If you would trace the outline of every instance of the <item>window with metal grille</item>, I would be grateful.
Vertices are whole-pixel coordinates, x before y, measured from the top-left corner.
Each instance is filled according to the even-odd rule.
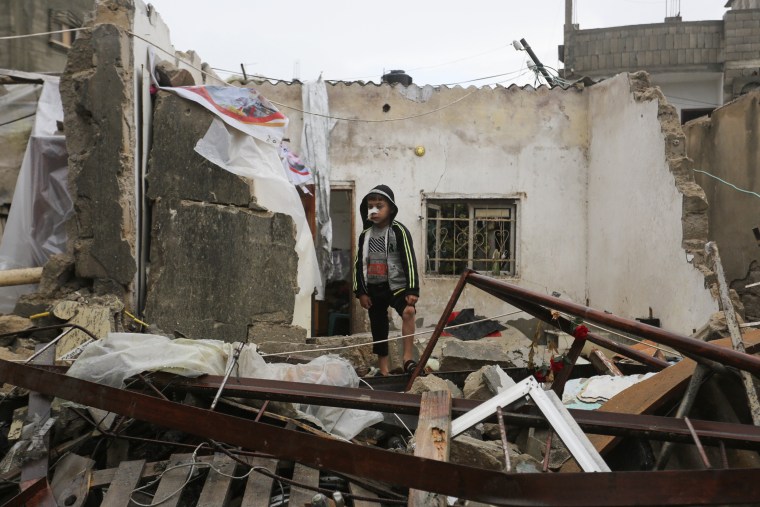
[[[516,200],[470,199],[426,199],[426,228],[427,234],[425,268],[427,274],[450,275],[459,275],[466,267],[496,276],[512,276],[516,274],[515,256]]]

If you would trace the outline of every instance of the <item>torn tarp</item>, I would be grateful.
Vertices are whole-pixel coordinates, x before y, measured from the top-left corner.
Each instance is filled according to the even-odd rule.
[[[123,387],[125,379],[145,371],[162,371],[189,377],[196,377],[204,374],[224,375],[233,361],[234,352],[238,344],[212,340],[170,339],[160,335],[121,333],[110,333],[107,338],[91,343],[68,371],[69,376],[115,387]],[[358,387],[359,379],[351,365],[345,360],[336,356],[321,356],[305,364],[295,365],[266,363],[256,350],[255,344],[246,344],[241,348],[236,367],[232,371],[232,376],[348,387]],[[348,439],[352,438],[363,429],[383,420],[382,414],[369,411],[318,406],[294,405],[299,416],[316,423],[330,433]]]

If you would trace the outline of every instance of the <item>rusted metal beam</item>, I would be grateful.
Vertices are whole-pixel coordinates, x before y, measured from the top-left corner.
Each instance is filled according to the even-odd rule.
[[[646,506],[661,505],[666,498],[669,505],[697,505],[749,503],[757,500],[756,479],[760,469],[639,472],[570,473],[564,474],[509,474],[443,462],[327,439],[253,422],[248,420],[93,383],[6,361],[0,361],[0,381],[206,438],[222,441],[249,449],[267,452],[276,457],[296,461],[307,465],[375,479],[398,486],[423,490],[496,505],[515,506],[527,505],[578,506]]]
[[[572,336],[575,326],[571,321],[561,316],[555,318],[549,309],[534,303],[510,296],[495,288],[481,288],[481,289],[517,308],[522,310]],[[626,345],[616,342],[608,338],[589,332],[587,336],[587,340],[598,345],[658,370],[662,370],[670,365],[665,361],[651,356]],[[567,371],[568,378],[573,369]]]
[[[624,318],[562,299],[549,296],[479,274],[471,271],[467,277],[467,282],[474,286],[484,290],[488,289],[526,301],[531,302],[577,316],[583,319],[637,335],[670,347],[683,353],[689,353],[749,372],[760,376],[760,358],[730,349],[721,347],[636,321]]]
[[[438,339],[441,335],[452,312],[465,286],[469,270],[465,270],[460,277],[444,310],[430,338],[426,347],[421,355],[418,363],[411,374],[408,382],[405,391],[409,391],[413,385],[414,381],[422,372],[433,351]]]
[[[248,378],[232,378],[226,385],[227,394],[232,397],[361,409],[415,415],[420,411],[420,395],[375,390]],[[692,442],[691,436],[683,421],[661,416],[624,414],[570,409],[570,413],[586,433],[626,436],[682,442]],[[748,425],[720,422],[692,420],[699,435],[705,442],[714,443],[724,439],[730,448],[760,449],[760,428]],[[153,373],[150,378],[153,384],[163,390],[187,391],[212,397],[221,384],[223,377],[206,375],[195,379],[186,378],[164,373]],[[504,420],[513,425],[524,426],[546,426],[544,416],[508,412],[504,410]],[[461,415],[478,406],[481,401],[458,398],[452,398],[452,414]]]

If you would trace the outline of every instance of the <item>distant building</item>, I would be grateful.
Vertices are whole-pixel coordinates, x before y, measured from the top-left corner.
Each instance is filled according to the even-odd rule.
[[[663,23],[635,25],[583,30],[573,23],[573,0],[565,0],[564,45],[558,49],[568,78],[587,76],[594,78],[610,77],[618,73],[645,70],[650,73],[652,82],[660,87],[670,103],[676,107],[683,122],[702,115],[752,89],[760,87],[760,0],[729,0],[725,6],[729,9],[722,20],[683,22],[680,15],[665,18]]]
[[[86,16],[90,14],[95,4],[95,0],[4,0],[3,5],[3,13],[0,17],[0,36],[13,36],[65,30],[82,26]],[[0,41],[0,68],[43,73],[62,73],[66,64],[68,50],[76,36],[77,32],[65,32],[53,34],[5,40]]]

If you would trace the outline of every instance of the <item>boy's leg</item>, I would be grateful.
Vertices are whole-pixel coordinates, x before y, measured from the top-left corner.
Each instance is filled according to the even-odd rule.
[[[389,375],[389,348],[387,340],[389,333],[389,326],[387,310],[388,306],[387,298],[384,299],[381,294],[375,294],[371,296],[372,298],[372,305],[368,310],[373,341],[373,353],[378,354],[378,366],[382,375]],[[379,341],[383,343],[376,343]]]
[[[414,349],[413,342],[415,330],[415,325],[416,309],[412,306],[406,306],[402,315],[402,333],[405,337],[403,341],[403,364],[405,364],[409,361],[414,359],[413,354]]]

